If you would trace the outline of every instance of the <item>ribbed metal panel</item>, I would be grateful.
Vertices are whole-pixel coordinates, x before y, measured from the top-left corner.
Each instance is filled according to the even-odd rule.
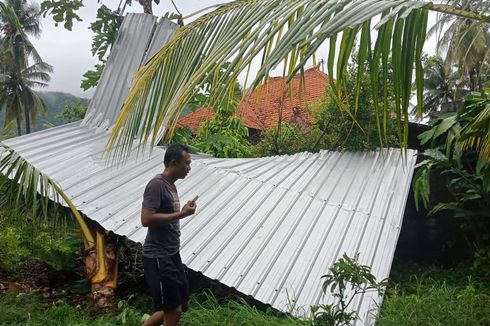
[[[86,117],[83,124],[98,129],[103,132],[108,130],[114,123],[125,99],[127,97],[133,76],[143,62],[150,57],[162,46],[167,42],[176,28],[176,24],[164,19],[155,27],[156,17],[151,15],[139,14],[128,14],[125,18],[118,33],[118,37],[112,48],[105,68],[93,97],[90,102]]]
[[[188,267],[254,298],[278,309],[298,315],[307,314],[310,305],[332,300],[321,296],[321,277],[344,252],[351,256],[360,253],[359,259],[364,264],[370,265],[378,279],[388,277],[402,219],[415,161],[414,152],[409,150],[404,158],[400,150],[391,149],[382,152],[344,153],[330,152],[252,159],[215,159],[195,157],[189,177],[176,183],[182,203],[199,194],[197,214],[181,221],[182,233],[182,259]],[[163,169],[162,160],[164,151],[158,147],[151,153],[137,158],[135,154],[121,167],[110,166],[102,157],[106,138],[87,127],[72,124],[44,131],[40,136],[34,134],[11,140],[6,143],[44,172],[58,182],[77,207],[90,218],[99,222],[103,227],[142,243],[147,231],[140,224],[140,213],[143,190],[147,182]],[[378,301],[376,297],[367,295],[357,304],[360,315],[365,319]]]
[[[178,25],[166,19],[162,18],[161,19],[157,26],[153,37],[151,43],[143,60],[142,64],[144,64],[150,60],[156,53],[159,50],[168,42],[175,31],[178,27]]]
[[[388,276],[400,228],[415,161],[415,152],[392,149],[375,152],[341,153],[323,151],[319,153],[247,159],[216,159],[203,156],[193,156],[192,170],[186,179],[176,182],[182,203],[199,194],[197,214],[182,220],[182,259],[188,267],[273,307],[299,316],[308,315],[310,305],[333,301],[331,296],[321,297],[321,278],[335,261],[345,253],[352,256],[358,253],[361,263],[370,265],[379,280]],[[163,169],[163,148],[157,148],[138,156],[135,150],[123,166],[112,166],[103,158],[108,133],[99,132],[104,121],[114,121],[119,105],[127,94],[122,84],[112,89],[113,79],[118,79],[123,68],[129,73],[137,68],[113,54],[96,93],[97,98],[86,120],[3,141],[32,164],[57,182],[81,212],[107,229],[142,243],[147,232],[140,223],[142,195],[147,182]],[[115,42],[122,47],[113,51],[129,52],[126,44],[147,48],[148,40],[141,39],[151,33],[153,20],[143,15],[131,15],[123,24],[120,35],[128,35],[129,40]],[[377,312],[378,297],[368,294],[353,303],[365,324],[374,323],[369,311]],[[155,47],[169,36],[168,29],[155,29]],[[145,51],[134,49],[141,56],[127,59],[132,62],[144,62]],[[153,51],[150,44],[149,57]]]

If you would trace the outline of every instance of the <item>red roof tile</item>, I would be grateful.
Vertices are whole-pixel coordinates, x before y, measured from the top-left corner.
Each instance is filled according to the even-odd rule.
[[[190,128],[195,134],[197,134],[200,126],[203,122],[209,119],[214,116],[214,111],[210,108],[201,107],[194,111],[190,113],[186,116],[178,120],[177,127],[182,127],[186,126]]]
[[[320,67],[315,67],[304,71],[304,89],[300,93],[300,75],[293,76],[291,91],[289,85],[285,84],[285,77],[275,77],[269,78],[267,82],[259,87],[241,101],[237,110],[237,115],[243,118],[245,127],[262,130],[267,129],[277,126],[279,119],[286,122],[295,123],[311,124],[313,119],[307,109],[307,106],[317,104],[326,98],[325,91],[326,87],[329,83],[329,77],[318,68]],[[178,125],[190,127],[196,133],[200,124],[207,119],[213,116],[214,112],[208,108],[201,108],[179,120]]]

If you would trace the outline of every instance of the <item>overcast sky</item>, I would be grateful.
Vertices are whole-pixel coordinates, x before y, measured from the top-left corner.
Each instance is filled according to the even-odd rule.
[[[54,71],[49,87],[45,90],[66,92],[83,97],[91,97],[94,89],[84,92],[80,87],[82,76],[87,70],[92,69],[98,60],[91,55],[91,45],[93,33],[89,28],[90,23],[95,20],[97,8],[101,5],[94,0],[84,0],[84,7],[79,10],[78,14],[84,20],[80,22],[74,22],[73,31],[67,31],[61,24],[56,27],[50,15],[42,19],[42,32],[39,39],[31,39],[43,59],[54,67]],[[198,10],[219,3],[230,2],[226,0],[174,0],[178,8],[185,16]],[[161,0],[159,5],[153,4],[154,15],[161,16],[167,11],[176,12],[170,0]],[[119,4],[120,0],[102,0],[101,3],[112,9],[116,9]],[[133,0],[133,6],[126,8],[126,12],[142,12],[142,8],[137,1]],[[426,42],[426,51],[433,52],[434,42]],[[325,58],[327,50],[325,49],[316,54],[318,59]],[[430,21],[434,21],[435,17],[431,17]]]
[[[95,20],[97,8],[101,5],[94,0],[84,0],[84,7],[79,10],[78,14],[84,20],[81,22],[74,22],[73,31],[66,30],[61,24],[56,27],[52,17],[48,16],[42,19],[42,32],[40,38],[31,40],[43,59],[54,67],[54,72],[49,87],[45,90],[67,92],[78,96],[87,97],[91,97],[93,93],[93,89],[84,92],[80,87],[82,76],[87,70],[92,69],[98,61],[91,53],[91,45],[93,33],[89,29],[90,23]],[[209,0],[203,1],[193,0],[174,0],[179,10],[185,15],[215,4],[229,2],[225,0]],[[159,5],[153,4],[154,15],[161,16],[167,11],[176,12],[170,0],[161,0]],[[133,5],[126,8],[126,12],[143,12],[141,5],[135,0],[133,0]],[[112,9],[116,9],[119,4],[120,0],[102,0],[101,3]],[[39,3],[42,1],[33,1]]]

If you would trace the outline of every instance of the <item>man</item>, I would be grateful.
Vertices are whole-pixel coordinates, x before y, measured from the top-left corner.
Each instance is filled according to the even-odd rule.
[[[149,227],[143,248],[143,262],[146,279],[152,293],[155,313],[145,321],[144,326],[155,325],[161,325],[165,319],[165,326],[178,325],[182,311],[187,310],[189,297],[188,281],[181,260],[179,252],[180,246],[180,224],[179,220],[195,213],[196,207],[195,199],[188,202],[181,209],[175,182],[179,179],[185,178],[190,170],[191,159],[188,147],[181,145],[172,145],[167,148],[164,157],[164,171],[153,178],[147,185],[144,193],[141,214],[141,222],[143,226]]]

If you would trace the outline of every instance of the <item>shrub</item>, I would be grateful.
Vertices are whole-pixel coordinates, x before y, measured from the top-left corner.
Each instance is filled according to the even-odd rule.
[[[19,231],[15,228],[7,225],[6,229],[0,230],[0,268],[7,270],[12,270],[19,266],[19,265],[24,258],[29,255],[30,251],[23,247],[22,240],[22,236]]]

